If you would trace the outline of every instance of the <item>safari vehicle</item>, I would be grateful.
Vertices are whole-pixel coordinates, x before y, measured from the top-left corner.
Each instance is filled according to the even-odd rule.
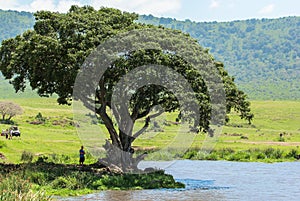
[[[16,136],[20,137],[21,134],[17,126],[11,126],[9,130],[9,132],[11,135],[12,136]]]

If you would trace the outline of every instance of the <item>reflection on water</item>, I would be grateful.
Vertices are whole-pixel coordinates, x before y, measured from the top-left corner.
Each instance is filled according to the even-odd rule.
[[[199,161],[181,160],[174,163],[170,166],[166,168],[166,172],[171,174],[179,181],[186,184],[186,188],[182,189],[139,190],[133,191],[105,191],[80,197],[75,197],[64,199],[69,201],[90,200],[117,201],[121,200],[132,201],[148,201],[152,200],[173,201],[188,200],[203,201],[246,200],[285,200],[294,201],[299,200],[300,194],[300,162],[278,163],[271,164],[261,163],[250,163],[219,161]],[[142,163],[140,168],[149,167],[165,167],[166,163],[160,162],[151,162],[147,161]]]
[[[97,194],[92,194],[87,196],[65,199],[66,200],[70,200],[74,201],[85,200],[122,201],[153,201],[151,200],[160,201],[185,201],[189,200],[206,201],[210,200],[213,201],[222,201],[226,199],[222,194],[219,189],[212,188],[212,189],[205,187],[205,188],[185,190],[181,189],[175,190],[169,190],[165,189],[157,190],[147,190],[125,191],[109,191],[101,192]]]
[[[185,184],[186,187],[183,189],[172,189],[175,190],[185,190],[183,191],[190,190],[216,190],[229,189],[229,187],[220,186],[216,186],[214,180],[204,180],[186,179],[175,179],[178,181]]]

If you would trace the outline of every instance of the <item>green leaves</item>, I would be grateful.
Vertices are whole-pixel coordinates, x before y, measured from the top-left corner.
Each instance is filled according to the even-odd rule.
[[[28,80],[31,87],[36,90],[40,96],[48,96],[56,93],[59,97],[57,101],[61,104],[69,104],[72,99],[72,95],[75,79],[80,68],[88,55],[109,37],[135,29],[146,29],[153,26],[135,23],[137,15],[110,8],[103,8],[96,10],[89,6],[80,7],[72,6],[67,14],[42,11],[35,13],[36,22],[33,30],[25,32],[17,37],[3,41],[0,50],[0,69],[5,77],[11,81],[17,91],[24,89]],[[97,111],[102,107],[111,107],[111,98],[114,86],[128,73],[141,66],[156,65],[171,69],[187,81],[195,93],[201,116],[198,126],[207,131],[210,119],[211,101],[209,83],[205,82],[211,79],[210,70],[218,72],[222,78],[227,96],[227,113],[233,108],[241,113],[241,117],[250,121],[253,116],[250,112],[249,105],[243,92],[237,89],[233,78],[225,71],[222,63],[214,62],[212,56],[193,39],[179,31],[159,32],[166,28],[156,27],[159,34],[147,34],[141,37],[150,42],[145,42],[144,47],[153,47],[151,48],[135,47],[122,53],[109,67],[100,81],[104,84],[99,85],[96,101],[99,107]],[[146,117],[154,106],[161,105],[166,112],[171,112],[181,107],[173,91],[161,86],[152,84],[143,86],[134,92],[127,109],[134,121],[138,118]],[[173,83],[174,87],[178,78],[171,74],[161,78],[160,83],[165,84]],[[181,57],[193,58],[189,62],[200,63],[204,68],[208,64],[207,70],[199,71]],[[177,93],[184,92],[179,81],[176,88]],[[136,36],[132,35],[127,41],[134,41]],[[135,79],[144,79],[137,72]],[[178,35],[182,36],[186,42],[180,41]],[[175,52],[171,49],[180,50],[186,50],[181,52]],[[187,101],[185,105],[189,106],[193,103]],[[215,110],[221,109],[222,106],[216,106]],[[132,83],[132,87],[136,87],[136,83]],[[169,79],[173,76],[173,82]],[[185,48],[187,44],[190,48]],[[193,117],[190,113],[188,116]]]

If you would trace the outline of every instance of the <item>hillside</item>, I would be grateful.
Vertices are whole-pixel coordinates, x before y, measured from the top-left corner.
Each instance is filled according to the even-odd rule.
[[[0,36],[0,41],[13,37],[23,32],[28,29],[32,28],[34,24],[34,18],[32,13],[26,12],[8,11],[4,11],[0,9],[0,31],[1,29]]]
[[[291,100],[300,99],[300,88],[299,84],[300,76],[300,39],[299,35],[300,29],[300,17],[290,17],[275,19],[265,19],[259,20],[255,19],[229,22],[193,22],[189,20],[179,21],[169,18],[157,18],[151,15],[147,16],[143,15],[139,17],[139,22],[158,25],[181,30],[188,33],[193,37],[197,39],[201,45],[209,49],[216,59],[225,63],[225,66],[229,73],[234,76],[238,86],[248,94],[251,99],[269,99],[274,100],[287,99]],[[34,21],[32,13],[0,10],[0,41],[17,35],[28,29],[32,28]],[[0,82],[0,88],[1,94],[6,94],[2,98],[15,96],[11,86],[1,77]],[[25,94],[21,94],[21,96],[32,96],[33,93],[26,92]]]
[[[26,12],[8,11],[4,11],[0,9],[0,41],[13,37],[24,32],[24,31],[32,28],[34,24],[34,18],[32,13]],[[26,92],[22,93],[15,94],[15,91],[13,87],[8,82],[8,81],[3,78],[1,72],[0,73],[0,89],[1,99],[11,98],[26,97],[32,97],[37,96],[36,93],[29,90],[26,90]]]
[[[150,15],[148,16],[140,16],[139,21],[143,23],[158,25],[174,29],[178,29],[190,34],[190,35],[198,40],[201,45],[209,49],[216,59],[224,62],[226,67],[230,74],[234,76],[239,87],[247,93],[251,99],[300,99],[300,88],[299,84],[300,76],[300,17],[288,17],[276,19],[264,19],[260,20],[254,19],[240,21],[224,22],[193,22],[189,20],[179,21],[169,18],[157,18]]]

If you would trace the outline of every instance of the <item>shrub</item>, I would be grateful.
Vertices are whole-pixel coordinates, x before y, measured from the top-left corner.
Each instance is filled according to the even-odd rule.
[[[67,188],[71,186],[73,184],[69,184],[71,183],[64,177],[61,176],[57,178],[52,182],[51,186],[55,189],[66,188]]]
[[[36,116],[35,118],[37,122],[41,123],[45,123],[46,122],[46,118],[42,116],[43,115],[39,112]]]
[[[280,159],[282,156],[283,155],[283,151],[279,149],[269,148],[265,149],[263,152],[266,156],[267,158]]]
[[[276,159],[278,159],[282,158],[283,154],[283,151],[279,149],[276,149],[273,153],[272,157]]]
[[[224,159],[228,156],[234,153],[235,151],[231,148],[223,148],[219,150],[218,151],[220,158]]]
[[[219,158],[217,153],[215,152],[210,153],[212,154],[207,155],[206,160],[218,160]]]
[[[25,151],[24,150],[21,156],[21,161],[26,162],[32,162],[33,158],[33,153]]]
[[[198,151],[195,157],[196,160],[205,160],[209,154],[207,152],[203,151]]]
[[[251,156],[249,152],[241,151],[239,151],[229,156],[228,160],[233,161],[246,161],[250,160]]]
[[[295,149],[293,149],[289,151],[286,156],[288,158],[297,158],[298,156],[299,155],[297,150]]]
[[[32,182],[39,185],[45,185],[47,181],[47,179],[44,173],[40,172],[31,172],[30,175],[27,175],[31,182]]]
[[[164,171],[155,171],[157,172],[153,172],[145,174],[132,174],[116,175],[112,176],[104,175],[101,179],[94,182],[93,186],[98,189],[120,189],[137,188],[141,188],[141,186],[145,189],[167,188],[183,188],[184,186],[183,184],[176,182],[175,182],[174,178],[170,175],[164,174]]]
[[[266,157],[266,155],[264,153],[260,152],[258,154],[257,152],[256,159],[265,159]]]
[[[195,150],[189,150],[186,152],[185,153],[183,157],[185,159],[192,159],[197,155],[197,151]]]
[[[53,199],[49,196],[46,196],[44,192],[38,191],[39,192],[34,192],[31,190],[31,186],[29,182],[25,180],[24,180],[18,176],[14,175],[9,175],[9,176],[5,178],[5,179],[0,176],[0,200],[11,201],[21,200],[40,201],[49,201]]]

